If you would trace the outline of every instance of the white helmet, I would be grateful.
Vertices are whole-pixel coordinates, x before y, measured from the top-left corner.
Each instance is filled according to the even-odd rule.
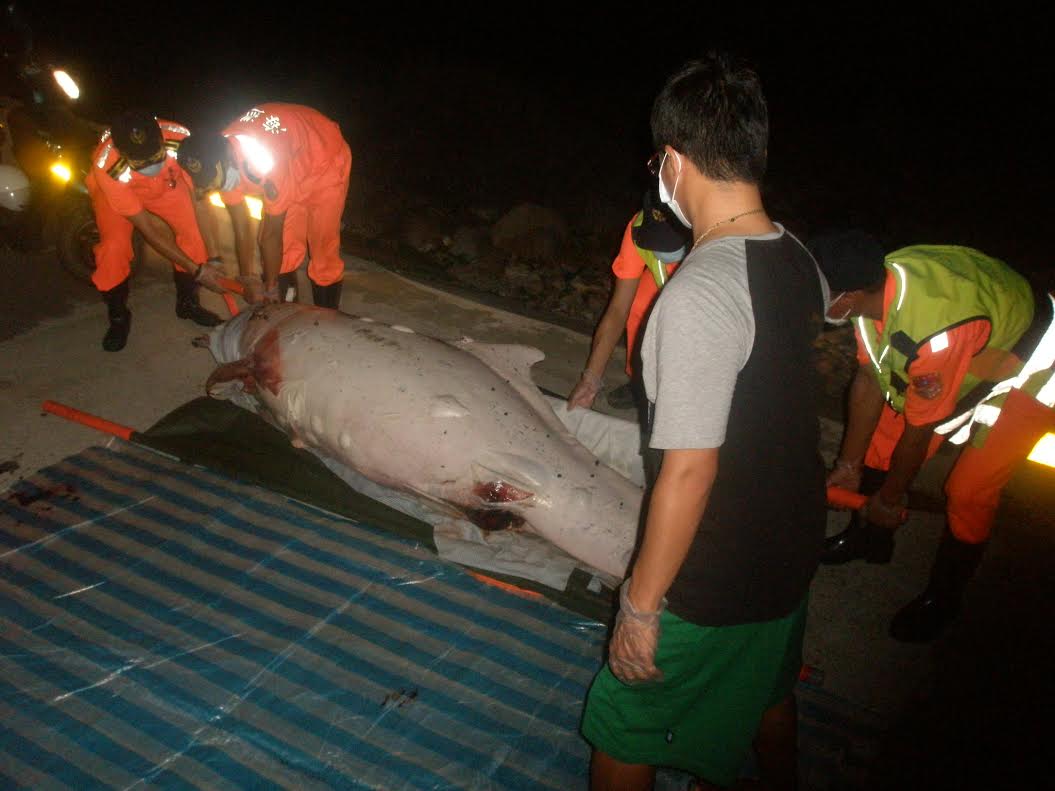
[[[29,202],[30,194],[30,183],[26,176],[21,169],[10,165],[0,165],[0,207],[11,211],[18,212],[23,211]]]

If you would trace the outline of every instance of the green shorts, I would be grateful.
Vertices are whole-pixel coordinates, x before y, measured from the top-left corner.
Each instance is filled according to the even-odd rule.
[[[661,616],[661,637],[655,662],[665,675],[662,681],[627,686],[615,678],[606,664],[597,675],[588,694],[582,726],[583,735],[595,748],[624,763],[674,767],[683,770],[714,784],[729,785],[735,781],[749,753],[763,713],[790,695],[799,676],[808,597],[790,614],[778,620],[725,627],[699,627],[666,612]]]

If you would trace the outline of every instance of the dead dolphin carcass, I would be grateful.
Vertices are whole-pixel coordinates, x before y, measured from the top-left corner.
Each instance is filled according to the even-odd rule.
[[[324,459],[334,459],[376,483],[458,508],[472,521],[488,530],[508,526],[530,529],[581,562],[618,579],[624,575],[636,538],[644,490],[595,458],[560,421],[530,379],[530,366],[544,358],[538,349],[515,345],[485,345],[466,340],[450,343],[395,326],[324,309],[288,303],[248,310],[211,332],[210,348],[219,365],[206,384],[210,395],[227,398],[238,392],[251,397],[258,412],[289,435],[295,445],[308,448]]]

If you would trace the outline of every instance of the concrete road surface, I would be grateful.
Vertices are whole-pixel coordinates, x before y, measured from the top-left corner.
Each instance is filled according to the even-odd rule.
[[[902,788],[936,784],[940,787],[1015,787],[1003,782],[1017,775],[1023,782],[1039,768],[1053,695],[1055,604],[1055,476],[1030,464],[1013,479],[990,549],[969,591],[964,616],[936,645],[901,645],[886,637],[888,619],[923,586],[943,522],[941,513],[915,512],[898,534],[894,562],[887,567],[858,563],[820,568],[813,586],[805,660],[824,672],[823,689],[876,716],[890,728],[886,742],[872,756],[881,787]],[[41,412],[40,402],[52,399],[143,430],[174,408],[200,395],[213,363],[208,352],[190,345],[205,330],[174,316],[174,290],[167,267],[154,259],[137,274],[131,287],[132,333],[126,350],[114,355],[100,350],[106,312],[95,290],[59,269],[50,254],[27,255],[2,252],[3,280],[0,289],[0,484],[0,492],[40,468],[109,438],[81,426]],[[589,347],[588,336],[413,283],[363,260],[349,258],[342,309],[444,338],[472,337],[480,341],[524,343],[540,347],[548,357],[534,369],[537,385],[566,394],[577,379]],[[941,478],[951,459],[941,456],[926,468],[921,490],[939,498]],[[831,458],[842,427],[826,421],[824,454]],[[222,315],[226,311],[219,297],[205,293],[202,301]],[[608,377],[613,384],[624,380],[617,360],[612,361]],[[847,516],[832,512],[829,531],[840,529]]]

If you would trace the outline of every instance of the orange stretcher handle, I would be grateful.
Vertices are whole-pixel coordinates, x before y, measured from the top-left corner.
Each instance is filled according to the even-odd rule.
[[[230,314],[233,318],[239,314],[239,309],[235,300],[229,293],[224,293],[222,296]]]
[[[866,495],[839,487],[833,486],[827,487],[827,497],[828,505],[837,508],[846,508],[854,510],[861,510],[869,499]],[[908,518],[908,510],[906,509],[901,512],[901,519],[904,520]]]
[[[245,287],[238,281],[230,278],[222,277],[218,277],[216,280],[217,284],[229,291],[239,295],[244,295]]]
[[[466,569],[468,574],[478,580],[484,583],[523,597],[540,599],[544,598],[542,594],[536,591],[529,590],[494,578],[472,570]]]
[[[114,435],[126,440],[131,440],[136,432],[130,428],[104,419],[79,410],[69,406],[52,401],[47,400],[42,403],[42,409],[47,412],[87,426],[105,433]]]
[[[858,510],[864,506],[868,499],[865,495],[836,486],[829,486],[827,489],[827,498],[828,504],[834,507],[846,508],[854,510]]]

